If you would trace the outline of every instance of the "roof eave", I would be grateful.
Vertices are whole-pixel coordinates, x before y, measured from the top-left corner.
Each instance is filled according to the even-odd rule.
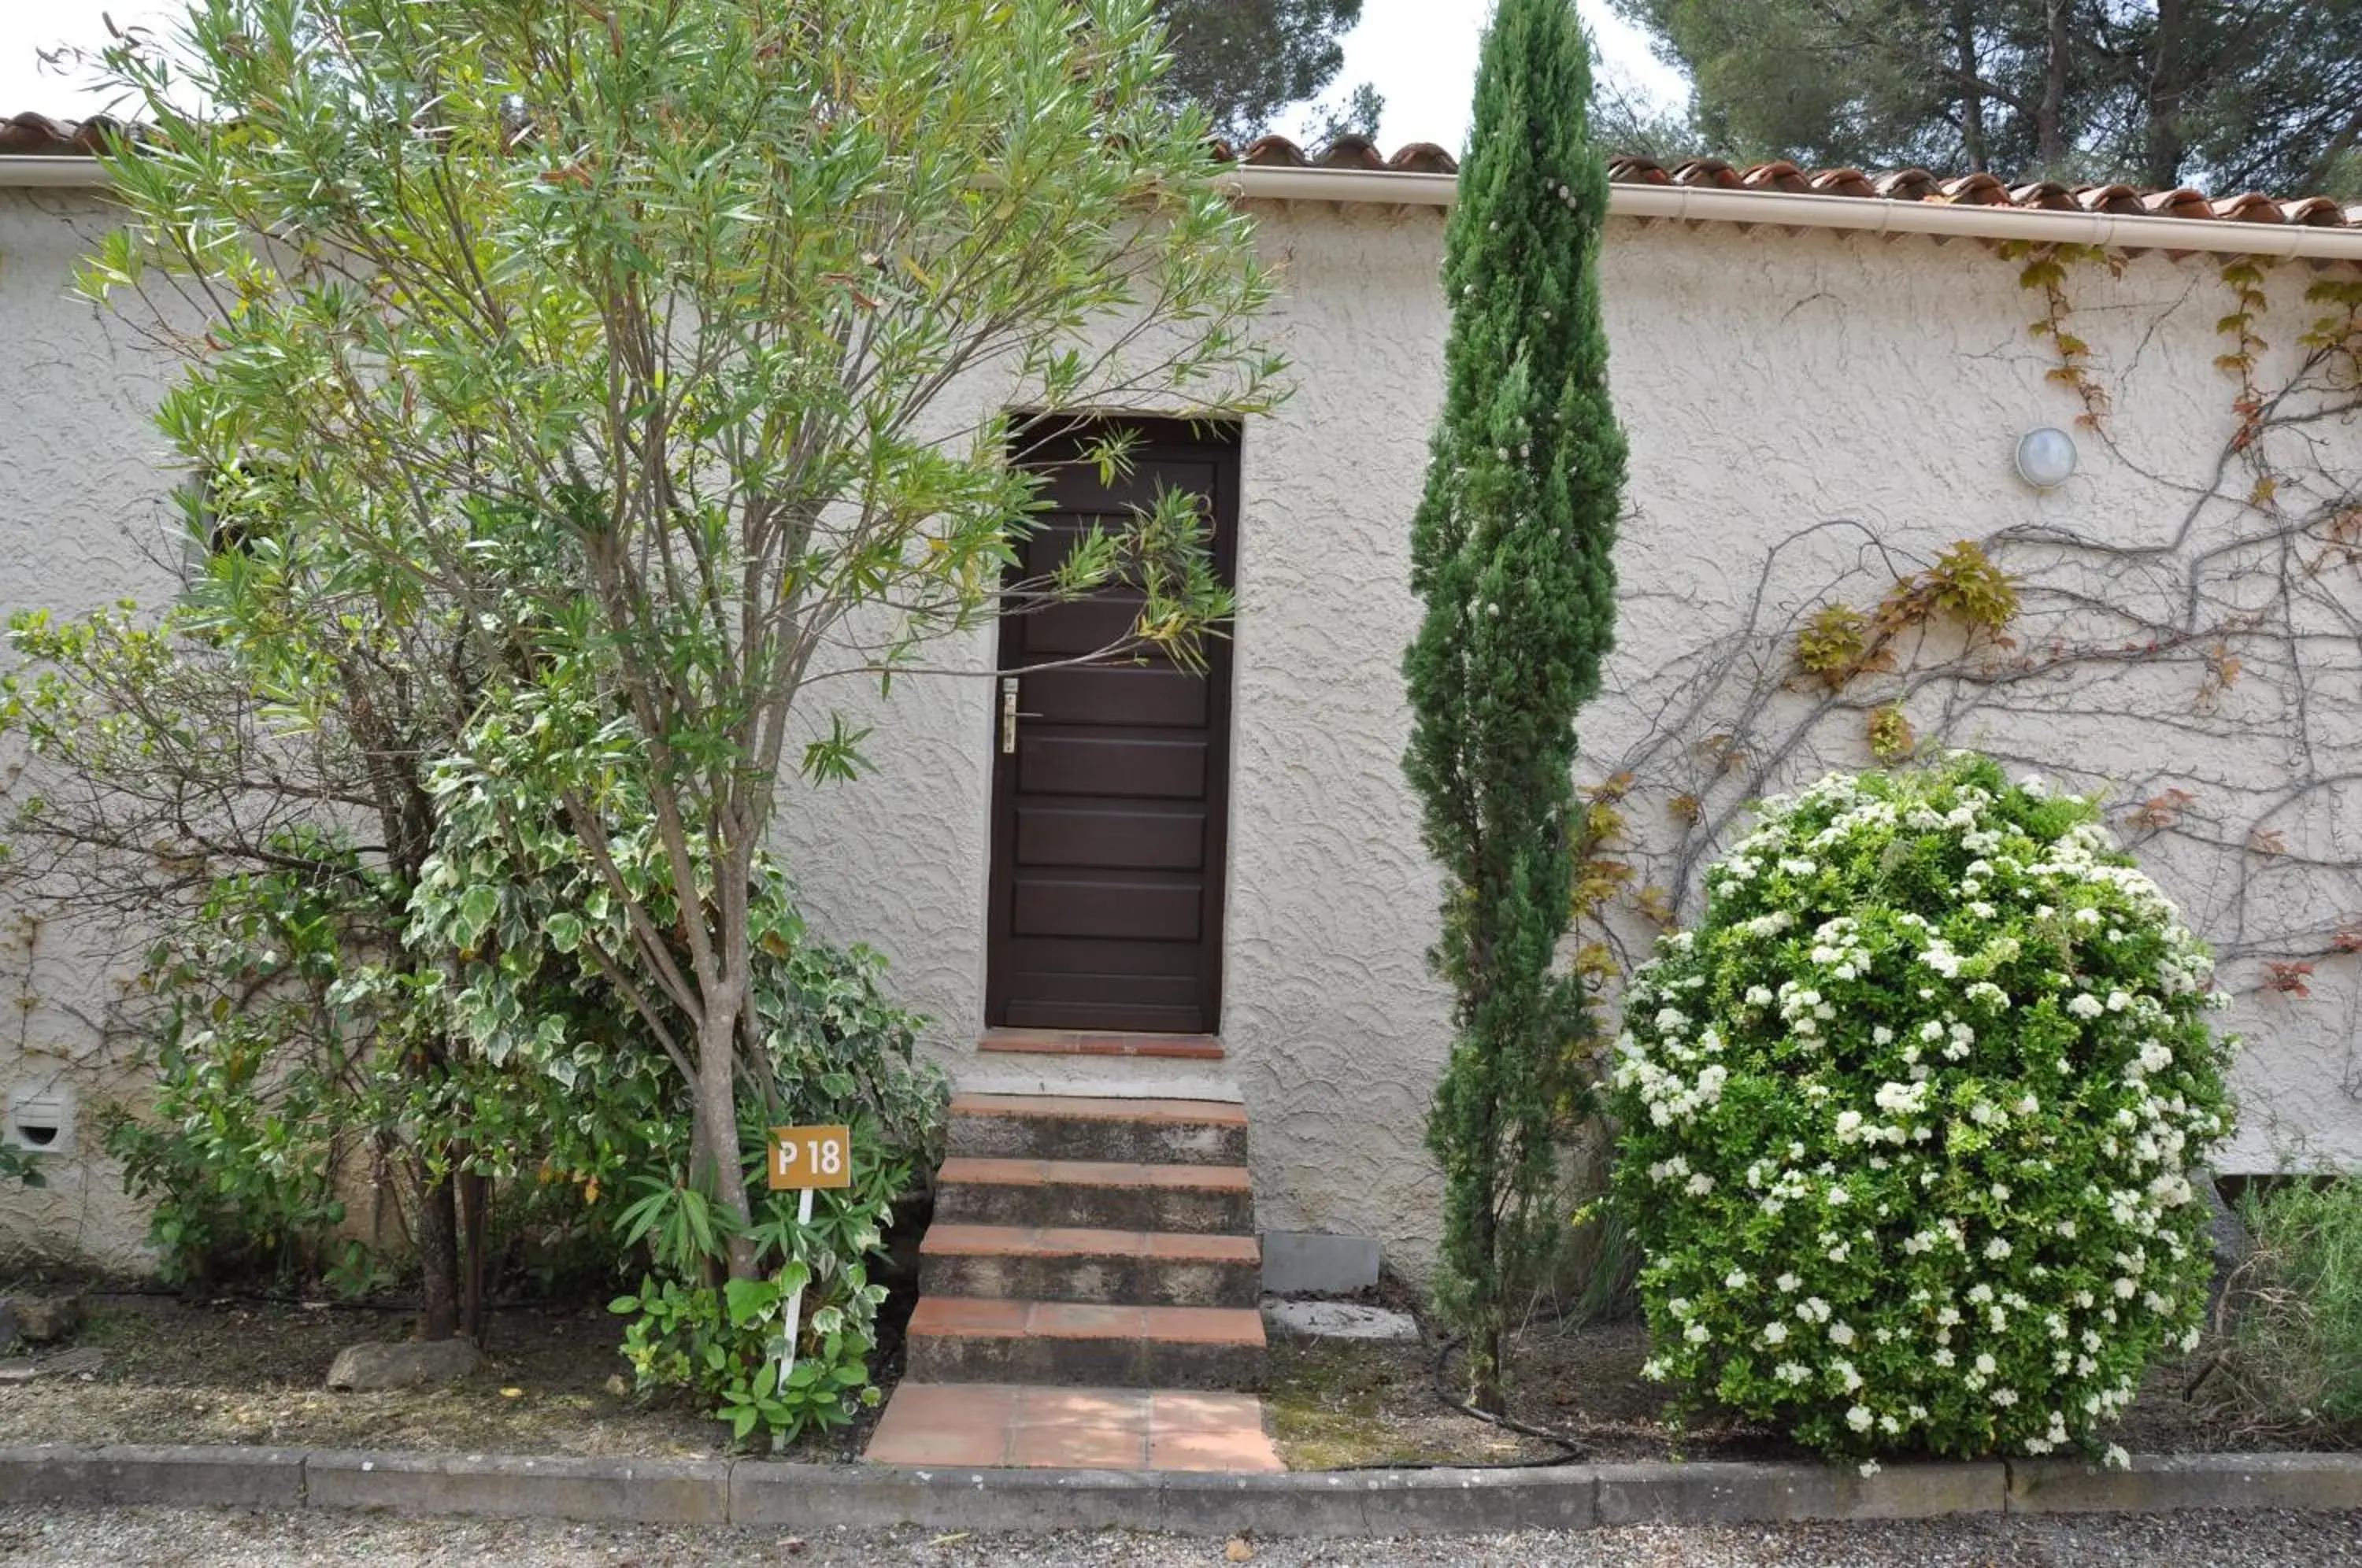
[[[1912,234],[2191,252],[2362,260],[2362,230],[2252,222],[2063,211],[1803,193],[1617,182],[1610,186],[1610,216],[1843,230],[1881,235]],[[1457,177],[1390,171],[1243,166],[1226,171],[1222,177],[1242,199],[1448,207],[1456,200]]]
[[[2362,229],[2209,219],[2123,215],[1711,187],[1617,183],[1611,186],[1610,216],[1840,230],[1882,235],[1909,234],[2178,251],[2362,261]],[[1226,170],[1220,180],[1242,199],[1449,207],[1457,199],[1457,176],[1401,171],[1242,165]],[[0,187],[104,188],[110,182],[105,165],[96,158],[52,155],[0,156]]]

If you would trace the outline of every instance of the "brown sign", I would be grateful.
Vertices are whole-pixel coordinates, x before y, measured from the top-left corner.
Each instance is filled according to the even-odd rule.
[[[770,1129],[768,1187],[773,1189],[841,1188],[851,1186],[852,1169],[849,1132],[845,1126],[780,1127]]]

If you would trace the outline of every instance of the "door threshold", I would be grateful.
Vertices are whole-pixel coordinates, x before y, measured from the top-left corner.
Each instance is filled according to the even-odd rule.
[[[999,1028],[985,1030],[978,1042],[978,1053],[1206,1061],[1222,1061],[1226,1054],[1220,1039],[1213,1035],[1131,1032],[1050,1030]]]

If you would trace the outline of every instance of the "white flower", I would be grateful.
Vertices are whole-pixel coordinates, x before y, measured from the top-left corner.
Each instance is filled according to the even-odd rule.
[[[2100,999],[2086,992],[2079,992],[2065,1004],[2070,1012],[2082,1019],[2093,1019],[2101,1016],[2106,1009]]]
[[[1849,1408],[1846,1418],[1848,1424],[1859,1431],[1867,1431],[1872,1425],[1875,1419],[1873,1412],[1864,1406],[1857,1404]]]
[[[1777,1288],[1783,1293],[1792,1293],[1799,1287],[1800,1282],[1799,1277],[1793,1273],[1782,1273],[1774,1282]]]
[[[1988,1376],[1993,1375],[1997,1369],[1997,1364],[1993,1356],[1988,1353],[1980,1353],[1975,1359],[1974,1366],[1979,1373]]]
[[[1749,1276],[1742,1269],[1734,1268],[1725,1277],[1724,1283],[1727,1288],[1736,1290],[1744,1288],[1749,1282]]]
[[[1864,1478],[1873,1476],[1881,1472],[1881,1466],[1875,1459],[1866,1459],[1858,1465],[1858,1473]]]
[[[1788,1330],[1785,1323],[1776,1320],[1767,1324],[1763,1331],[1763,1337],[1766,1343],[1773,1345],[1783,1343],[1788,1336]]]

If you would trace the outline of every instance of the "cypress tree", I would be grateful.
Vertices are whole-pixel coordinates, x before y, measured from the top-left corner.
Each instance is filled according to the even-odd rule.
[[[1573,0],[1499,0],[1480,57],[1471,146],[1447,230],[1444,281],[1452,315],[1446,353],[1447,388],[1412,537],[1412,585],[1427,610],[1405,664],[1414,722],[1406,771],[1423,801],[1423,840],[1446,876],[1440,936],[1431,959],[1455,993],[1451,1055],[1429,1121],[1428,1142],[1447,1178],[1439,1302],[1468,1337],[1471,1398],[1497,1411],[1502,1392],[1501,1339],[1555,1224],[1556,1132],[1588,1109],[1590,1022],[1580,982],[1558,960],[1571,917],[1577,711],[1596,690],[1614,621],[1613,542],[1627,449],[1609,402],[1595,262],[1609,194],[1604,161],[1588,141],[1589,57]]]

